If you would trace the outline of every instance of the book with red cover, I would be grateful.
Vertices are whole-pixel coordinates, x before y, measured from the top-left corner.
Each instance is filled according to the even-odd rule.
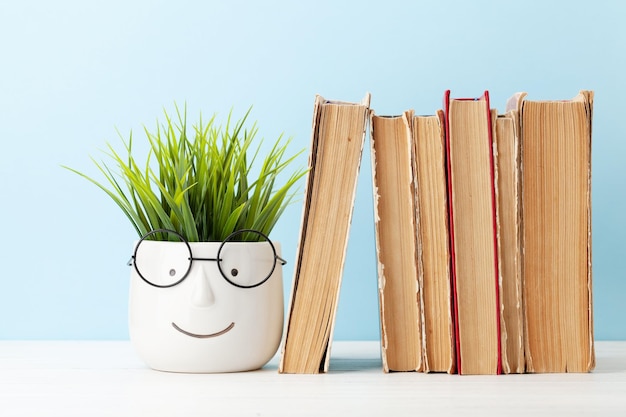
[[[456,339],[457,367],[459,374],[501,374],[501,346],[499,302],[499,282],[493,146],[493,118],[488,91],[478,98],[451,98],[449,89],[444,95],[444,103],[449,200],[450,244],[454,316]]]

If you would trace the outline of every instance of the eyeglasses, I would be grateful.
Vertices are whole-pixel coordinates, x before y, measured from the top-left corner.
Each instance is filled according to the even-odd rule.
[[[189,274],[194,261],[209,261],[217,263],[218,269],[224,279],[233,286],[240,288],[252,288],[260,286],[270,278],[274,271],[278,261],[282,266],[287,263],[284,259],[277,255],[275,247],[266,235],[258,231],[250,229],[245,229],[234,232],[221,242],[218,249],[216,258],[193,257],[190,243],[178,232],[166,229],[156,229],[143,236],[137,244],[128,265],[133,266],[141,279],[151,286],[159,288],[168,288],[180,284]],[[161,234],[159,241],[148,239],[156,234]]]

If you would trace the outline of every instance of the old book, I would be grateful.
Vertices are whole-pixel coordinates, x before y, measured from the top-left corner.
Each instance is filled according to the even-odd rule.
[[[370,119],[371,135],[371,154],[374,196],[374,208],[381,334],[382,362],[384,371],[421,371],[423,366],[422,355],[422,321],[420,281],[420,268],[418,263],[417,242],[415,188],[413,170],[411,127],[413,114],[410,110],[399,116],[378,116],[372,110]]]
[[[416,216],[418,224],[418,252],[421,261],[423,306],[424,372],[455,372],[456,366],[454,339],[454,329],[452,313],[452,294],[450,268],[450,255],[448,225],[448,209],[445,146],[445,131],[443,111],[438,111],[436,116],[413,116],[412,133],[415,161],[414,167],[417,187],[417,205]]]
[[[361,103],[353,103],[327,100],[318,95],[315,100],[309,167],[304,199],[302,219],[284,341],[279,369],[280,373],[319,373],[328,371],[331,343],[353,209],[369,110],[370,95],[368,93]]]
[[[518,100],[520,113],[522,173],[522,203],[523,291],[525,322],[525,351],[527,372],[589,372],[595,365],[593,330],[591,252],[591,136],[593,91],[582,91],[573,100],[544,101]]]
[[[488,92],[479,98],[465,99],[452,99],[448,90],[444,98],[446,128],[448,167],[450,233],[456,336],[457,369],[460,374],[496,374],[501,372],[500,351],[500,329],[496,224],[492,126],[492,119]]]
[[[497,228],[498,246],[498,257],[500,277],[501,327],[501,348],[503,373],[524,373],[524,357],[521,258],[521,214],[520,205],[521,191],[519,145],[519,125],[516,110],[512,110],[503,115],[499,115],[495,120],[494,148],[496,183]]]

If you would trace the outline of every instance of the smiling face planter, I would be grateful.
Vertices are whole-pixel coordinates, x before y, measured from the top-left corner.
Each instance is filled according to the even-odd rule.
[[[131,342],[141,358],[151,368],[164,371],[205,373],[246,371],[260,368],[268,362],[277,351],[282,336],[283,312],[282,260],[279,255],[279,246],[260,236],[260,242],[235,242],[239,235],[221,242],[187,242],[174,232],[167,232],[180,238],[177,242],[148,240],[149,235],[163,232],[156,231],[147,235],[135,245],[132,261],[129,306],[129,327]]]

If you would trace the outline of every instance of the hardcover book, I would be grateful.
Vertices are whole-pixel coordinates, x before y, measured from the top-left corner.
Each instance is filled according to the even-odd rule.
[[[519,136],[519,126],[516,111],[510,111],[503,115],[499,115],[495,120],[495,130],[494,134],[495,142],[494,149],[496,181],[496,190],[498,253],[498,257],[500,276],[501,328],[501,339],[502,367],[503,373],[524,373],[524,367],[523,310],[522,305],[521,215],[520,204],[521,194]]]
[[[436,115],[426,116],[414,116],[412,126],[412,140],[414,151],[414,167],[417,189],[417,205],[416,216],[418,224],[417,244],[421,262],[423,306],[424,372],[443,372],[452,373],[456,371],[453,316],[448,223],[448,204],[445,147],[445,124],[443,111],[439,110]]]
[[[525,329],[526,372],[589,372],[595,365],[593,330],[591,249],[591,136],[593,91],[581,91],[573,100],[534,101],[525,99],[523,94],[510,102],[519,109],[521,136],[523,290]]]
[[[280,373],[319,373],[328,371],[331,344],[356,191],[357,177],[359,172],[369,110],[370,95],[368,93],[361,103],[356,103],[327,100],[320,96],[315,99],[309,168],[305,192],[302,218],[284,341],[279,369]]]
[[[408,111],[400,116],[381,116],[371,113],[371,154],[374,195],[374,209],[381,333],[382,361],[384,371],[421,371],[423,367],[422,315],[421,270],[417,249],[417,238],[416,193],[413,168],[413,152],[411,132],[413,117],[412,111]]]
[[[450,91],[446,91],[444,102],[447,143],[450,233],[456,338],[457,366],[459,374],[497,374],[501,372],[499,278],[496,228],[496,212],[494,174],[492,113],[487,90],[480,98],[456,99],[450,97]]]

